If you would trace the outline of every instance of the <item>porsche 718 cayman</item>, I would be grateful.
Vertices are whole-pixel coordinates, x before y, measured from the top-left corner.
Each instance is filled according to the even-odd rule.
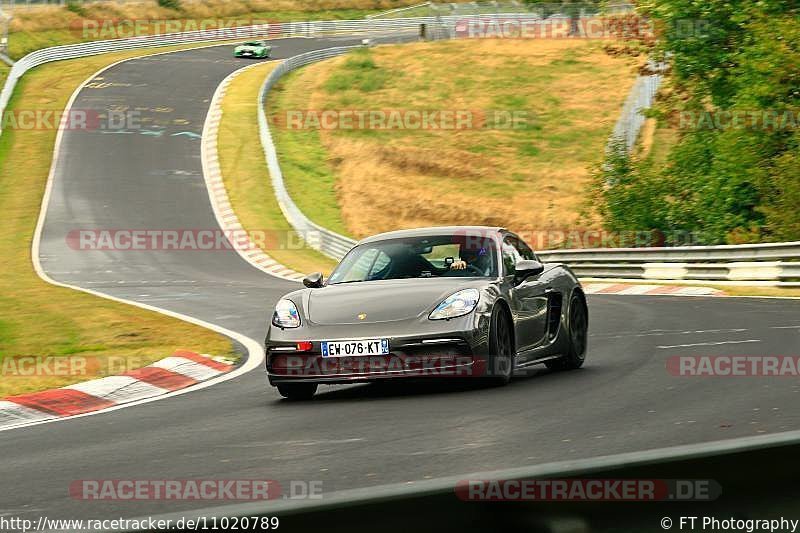
[[[573,272],[564,264],[542,264],[529,246],[513,233],[501,228],[473,227],[436,227],[389,232],[364,239],[349,251],[326,281],[317,273],[304,278],[305,287],[283,296],[274,308],[266,339],[266,363],[269,381],[288,399],[310,399],[318,385],[427,377],[463,378],[472,377],[504,385],[516,369],[542,363],[551,368],[570,369],[583,365],[587,347],[588,310],[582,287]]]

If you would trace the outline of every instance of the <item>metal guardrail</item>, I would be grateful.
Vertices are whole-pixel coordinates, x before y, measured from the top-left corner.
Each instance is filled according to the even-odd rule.
[[[745,262],[723,263],[644,263],[640,264],[630,263],[568,263],[578,277],[587,278],[681,281],[714,281],[740,283],[744,285],[757,283],[768,285],[800,286],[800,263],[782,262]]]
[[[797,285],[800,278],[800,242],[745,245],[699,246],[668,248],[594,249],[554,250],[539,252],[539,257],[545,262],[560,262],[568,264],[579,277],[600,278],[617,278],[651,280],[673,280],[741,282],[759,282],[772,285]]]
[[[417,17],[380,20],[382,19],[336,20],[276,23],[212,29],[115,39],[49,47],[35,51],[18,60],[10,70],[0,96],[0,117],[4,113],[18,81],[28,70],[48,62],[85,57],[110,52],[162,46],[206,42],[219,42],[257,38],[300,37],[314,37],[334,35],[359,35],[370,36],[376,34],[417,31],[421,24],[436,25],[444,24],[454,26],[457,21],[466,18],[473,20],[474,16],[465,17],[452,16],[448,17]],[[520,17],[528,16],[523,13]]]
[[[407,15],[409,11],[425,10],[427,12],[431,11],[432,2],[424,2],[418,4],[396,8],[378,13],[369,15],[364,18],[368,19],[393,18],[401,14]]]
[[[341,55],[357,47],[351,46],[331,48],[307,53],[287,59],[271,72],[265,80],[259,93],[258,118],[260,137],[276,198],[283,214],[292,227],[304,240],[308,245],[328,256],[340,260],[352,247],[356,241],[320,226],[307,218],[292,200],[286,188],[276,151],[269,127],[265,109],[267,93],[284,75],[304,65]]]
[[[625,102],[620,116],[614,127],[609,144],[619,141],[624,142],[626,150],[630,152],[633,148],[646,119],[641,111],[651,108],[662,80],[662,74],[653,74],[651,75],[638,76]]]
[[[786,260],[800,260],[800,242],[707,246],[692,246],[665,248],[660,247],[604,249],[600,248],[578,249],[562,249],[539,252],[538,255],[545,256],[547,261],[574,263],[643,263],[666,262],[706,263],[717,262]]]

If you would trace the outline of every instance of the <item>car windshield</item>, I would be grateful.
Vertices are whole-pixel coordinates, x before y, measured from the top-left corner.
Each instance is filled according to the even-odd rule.
[[[262,44],[261,42],[257,42],[253,41],[255,42],[247,42],[242,45],[244,46],[261,46]]]
[[[390,239],[363,244],[356,247],[349,252],[331,275],[328,283],[332,284],[379,280],[442,277],[497,277],[496,243],[490,236],[455,235],[425,236]]]

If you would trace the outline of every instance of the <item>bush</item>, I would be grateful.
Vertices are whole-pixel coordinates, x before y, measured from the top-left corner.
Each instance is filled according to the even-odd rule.
[[[681,94],[667,102],[665,116],[678,116],[683,112],[714,119],[702,124],[699,120],[679,130],[680,138],[660,168],[627,159],[613,151],[609,153],[596,183],[600,213],[609,229],[658,229],[668,234],[677,230],[694,233],[698,242],[708,244],[800,240],[800,121],[797,111],[800,94],[800,27],[797,23],[799,9],[791,2],[735,2],[711,0],[701,3],[690,0],[656,0],[649,11],[667,30],[661,45],[673,55],[672,83]],[[718,119],[734,112],[748,119],[738,122]],[[703,21],[695,27],[677,31],[683,21]]]
[[[79,0],[68,0],[66,3],[66,8],[67,10],[76,14],[81,17],[86,17],[87,13],[85,9]]]
[[[180,0],[157,0],[158,5],[161,7],[178,11],[180,11],[182,8]]]

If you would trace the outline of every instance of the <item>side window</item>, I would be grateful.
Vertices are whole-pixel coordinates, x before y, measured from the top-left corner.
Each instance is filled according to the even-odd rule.
[[[336,280],[338,282],[345,282],[349,281],[367,279],[367,276],[370,271],[373,264],[376,261],[379,251],[373,248],[363,252],[349,269],[344,279]]]
[[[537,259],[534,253],[528,245],[521,240],[515,238],[512,242],[515,246],[519,255],[522,259],[529,260],[535,260]]]
[[[389,256],[382,250],[378,252],[377,258],[375,257],[367,279],[380,279],[378,275],[380,273],[390,264],[391,260]]]
[[[517,250],[512,243],[513,241],[511,237],[507,237],[503,239],[502,248],[502,252],[505,275],[513,275],[516,271],[516,264],[520,258]]]

